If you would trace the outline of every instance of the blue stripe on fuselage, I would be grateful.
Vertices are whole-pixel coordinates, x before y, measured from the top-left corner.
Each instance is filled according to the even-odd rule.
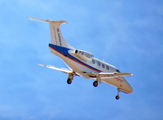
[[[102,71],[92,67],[87,64],[86,64],[72,56],[68,53],[68,50],[71,50],[69,48],[61,47],[56,45],[50,44],[49,43],[49,47],[53,49],[66,57],[67,57],[75,61],[76,62],[77,62],[83,65],[83,66],[87,66],[86,67],[97,72],[102,72]]]

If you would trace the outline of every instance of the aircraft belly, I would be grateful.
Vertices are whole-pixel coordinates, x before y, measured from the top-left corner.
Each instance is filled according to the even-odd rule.
[[[119,84],[114,78],[104,77],[100,79],[110,85],[112,85],[116,87],[118,87]]]
[[[66,57],[63,56],[61,57],[64,62],[72,69],[73,69],[73,71],[78,73],[82,76],[88,79],[89,79],[91,78],[87,75],[83,73],[85,72],[89,72],[89,73],[94,71],[90,69],[74,61],[73,61],[70,59]]]
[[[128,84],[124,78],[119,78],[123,80],[124,81],[121,81],[115,78],[103,77],[102,80],[103,81],[110,85],[111,85],[118,88],[120,91],[127,93],[131,93],[132,92],[131,88],[132,89]]]

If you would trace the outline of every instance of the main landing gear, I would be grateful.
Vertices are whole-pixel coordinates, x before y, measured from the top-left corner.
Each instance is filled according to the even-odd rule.
[[[68,78],[67,81],[68,84],[71,84],[72,83],[72,79]]]
[[[70,84],[72,83],[73,78],[74,74],[73,73],[69,73],[68,76],[67,83]]]
[[[94,87],[97,87],[98,85],[98,81],[94,81],[93,84]]]
[[[95,81],[93,82],[93,86],[96,87],[98,86],[98,83],[102,83],[101,80],[100,76],[97,76]]]

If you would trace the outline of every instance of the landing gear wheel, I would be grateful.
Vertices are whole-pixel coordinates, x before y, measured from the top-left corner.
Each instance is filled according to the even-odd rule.
[[[120,91],[118,87],[117,90],[117,94],[115,98],[116,98],[117,101],[120,97],[119,98],[119,93]]]
[[[116,98],[117,101],[120,97],[119,96],[119,95],[116,95],[115,99]]]
[[[72,80],[68,78],[67,81],[68,84],[71,84],[72,82]]]
[[[94,81],[93,84],[94,87],[97,87],[98,86],[98,82],[96,81]]]

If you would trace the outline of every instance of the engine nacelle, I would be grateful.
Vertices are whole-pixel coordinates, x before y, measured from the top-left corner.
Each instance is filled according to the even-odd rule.
[[[92,54],[85,51],[79,50],[69,50],[68,52],[72,55],[76,55],[82,59],[87,61],[91,61],[93,59],[93,55]]]

